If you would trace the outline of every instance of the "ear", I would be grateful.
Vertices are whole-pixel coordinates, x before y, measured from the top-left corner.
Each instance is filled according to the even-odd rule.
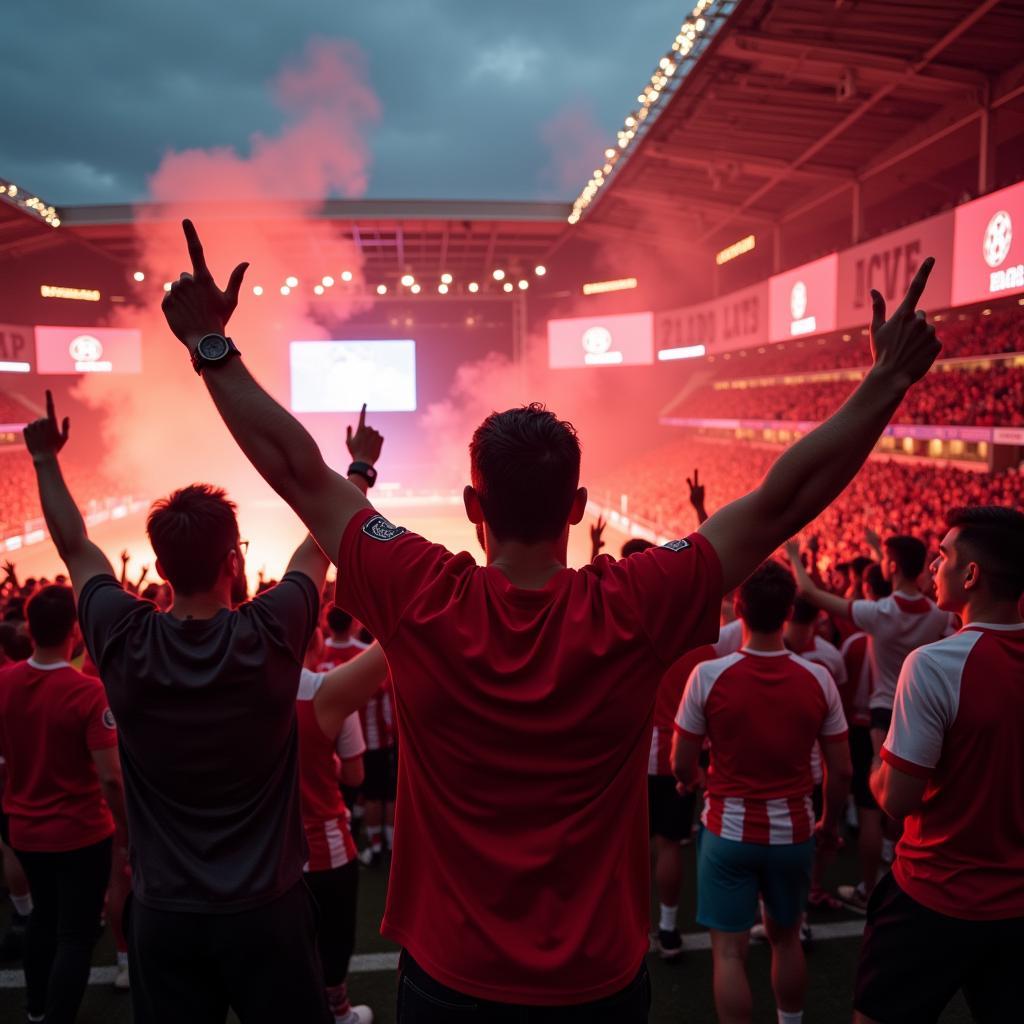
[[[464,489],[463,496],[466,513],[470,522],[476,525],[481,525],[484,521],[484,515],[478,494],[472,486],[466,485]]]
[[[973,590],[980,586],[980,568],[977,562],[968,562],[967,571],[963,583],[963,590],[968,591]]]
[[[162,566],[161,562],[158,557],[155,562],[155,569],[157,574],[162,581],[167,581],[167,576]]]
[[[580,523],[585,515],[588,499],[588,490],[584,487],[580,487],[577,491],[571,508],[569,520],[570,525],[576,525]]]
[[[238,551],[234,549],[226,556],[224,564],[229,579],[234,580],[240,575],[241,565]]]

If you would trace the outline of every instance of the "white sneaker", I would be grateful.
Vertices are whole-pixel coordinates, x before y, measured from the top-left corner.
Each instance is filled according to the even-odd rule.
[[[335,1017],[335,1024],[373,1024],[374,1018],[373,1012],[368,1005],[359,1005],[351,1007],[349,1012],[343,1016],[339,1017]]]
[[[767,934],[765,926],[762,922],[757,922],[750,928],[750,940],[756,942],[763,942],[767,941]]]
[[[364,866],[370,866],[373,861],[373,849],[369,846],[358,853],[358,861]]]
[[[125,964],[118,964],[116,977],[113,983],[115,989],[121,991],[126,991],[130,990],[130,983],[129,966],[126,962]]]

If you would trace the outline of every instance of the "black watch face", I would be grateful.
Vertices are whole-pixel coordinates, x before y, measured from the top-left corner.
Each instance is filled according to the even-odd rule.
[[[199,343],[198,350],[201,357],[206,360],[215,361],[222,359],[228,351],[229,347],[226,339],[218,335],[206,335]]]

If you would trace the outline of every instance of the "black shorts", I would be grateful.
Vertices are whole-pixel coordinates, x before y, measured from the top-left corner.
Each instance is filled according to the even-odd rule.
[[[671,776],[657,775],[648,775],[648,794],[650,834],[677,842],[689,837],[691,833],[696,796],[692,793],[682,796],[677,791],[675,778]]]
[[[877,811],[878,806],[871,792],[869,782],[874,753],[870,726],[854,725],[849,727],[849,743],[853,773],[851,785],[851,791],[856,808]]]
[[[970,921],[942,915],[923,906],[904,893],[889,872],[878,882],[869,901],[865,932],[856,976],[854,1008],[882,1024],[933,1024],[961,988],[978,1024],[997,1024],[1020,1019],[1021,1003],[1020,963],[1024,955],[1024,917],[994,921]]]
[[[394,802],[396,797],[397,779],[395,751],[393,746],[376,750],[369,750],[363,755],[364,763],[364,780],[361,791],[365,800],[373,801]]]
[[[881,731],[887,735],[891,724],[893,712],[891,708],[870,708],[870,729],[874,730],[876,729]]]

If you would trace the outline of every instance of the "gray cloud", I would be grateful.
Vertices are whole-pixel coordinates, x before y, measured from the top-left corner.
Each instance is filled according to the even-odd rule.
[[[588,138],[598,130],[610,141],[646,78],[672,40],[685,11],[667,0],[520,1],[513,5],[475,0],[393,0],[361,5],[330,0],[298,0],[287,5],[260,0],[180,0],[172,6],[136,0],[99,0],[91,5],[39,0],[6,9],[0,39],[0,173],[55,203],[123,202],[145,198],[147,179],[167,151],[224,146],[246,151],[254,133],[275,134],[284,118],[267,87],[283,65],[301,55],[310,36],[352,39],[366,55],[368,80],[381,100],[382,118],[371,138],[370,196],[388,198],[573,198],[562,169],[564,158],[543,141],[544,125],[575,110],[586,120]],[[581,174],[599,158],[597,152],[581,156]]]

